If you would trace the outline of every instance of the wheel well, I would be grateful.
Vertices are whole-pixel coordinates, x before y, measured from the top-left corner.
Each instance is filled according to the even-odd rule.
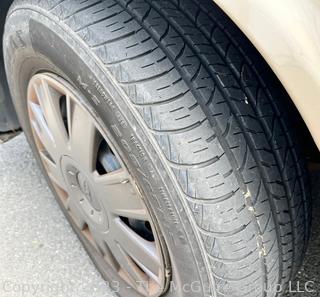
[[[7,14],[10,7],[13,2],[13,0],[2,0],[0,3],[0,29],[1,35],[3,35],[4,27]],[[1,54],[2,52],[2,46],[1,48]],[[1,40],[1,45],[2,43],[2,38]]]
[[[293,120],[293,126],[291,127],[295,132],[297,140],[307,160],[313,162],[320,162],[320,155],[319,150],[306,124],[292,99],[290,97],[284,86],[259,51],[240,28],[233,21],[214,1],[213,6],[218,12],[221,18],[227,18],[232,27],[231,30],[233,35],[236,36],[240,43],[246,45],[245,50],[245,55],[250,55],[258,72],[264,72],[264,81],[268,83],[268,89],[272,88],[272,90],[277,92],[277,98],[282,101],[282,103],[290,113]],[[226,28],[221,27],[222,31]]]

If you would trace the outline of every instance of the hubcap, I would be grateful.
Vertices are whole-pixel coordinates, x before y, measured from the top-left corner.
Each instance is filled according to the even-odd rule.
[[[77,227],[88,241],[121,278],[142,295],[147,296],[160,296],[166,285],[166,272],[164,244],[160,241],[160,237],[156,231],[155,224],[137,186],[118,153],[110,135],[105,127],[101,127],[80,94],[66,81],[55,75],[47,73],[35,75],[30,81],[28,89],[28,113],[34,137],[39,154],[55,189],[64,206]]]

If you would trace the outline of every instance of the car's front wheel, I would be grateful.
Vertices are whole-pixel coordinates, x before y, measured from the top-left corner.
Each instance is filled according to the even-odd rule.
[[[9,83],[20,121],[44,173],[66,215],[104,277],[112,282],[115,291],[122,296],[269,296],[283,292],[301,264],[308,239],[310,220],[309,191],[304,163],[291,128],[290,115],[284,107],[281,88],[272,85],[267,70],[262,69],[259,57],[245,38],[210,0],[163,1],[141,0],[33,1],[15,1],[8,15],[4,39],[5,60]]]

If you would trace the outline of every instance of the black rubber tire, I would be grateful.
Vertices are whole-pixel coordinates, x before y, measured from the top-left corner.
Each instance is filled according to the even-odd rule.
[[[133,122],[127,129],[136,128],[133,133],[140,133],[140,148],[146,151],[151,163],[161,174],[169,194],[157,202],[163,205],[163,213],[154,208],[167,243],[172,261],[179,257],[190,260],[182,266],[178,263],[176,272],[179,276],[179,292],[172,296],[279,296],[300,267],[308,241],[310,224],[310,191],[303,157],[299,150],[287,102],[288,98],[253,47],[229,19],[209,0],[158,1],[146,0],[88,0],[84,1],[60,0],[23,0],[14,2],[8,17],[4,43],[5,58],[10,86],[20,118],[28,135],[23,103],[25,82],[32,69],[49,68],[67,77],[91,99],[95,93],[103,102],[95,107],[100,115],[108,109],[108,100],[101,86],[113,95],[115,102],[124,100],[128,107],[120,111]],[[182,286],[187,282],[201,279],[201,290],[186,292]],[[180,245],[170,241],[170,236],[181,239]],[[68,47],[73,48],[75,57],[65,52]],[[54,64],[45,67],[41,59]],[[81,63],[86,64],[90,70],[85,70]]]

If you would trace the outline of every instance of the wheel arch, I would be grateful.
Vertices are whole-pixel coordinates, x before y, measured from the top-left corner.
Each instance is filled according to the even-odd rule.
[[[263,57],[288,93],[295,105],[309,130],[316,145],[320,150],[320,75],[319,71],[320,65],[320,2],[312,0],[306,0],[302,2],[298,0],[268,1],[260,0],[244,0],[240,1],[226,0],[213,0],[232,20],[246,36]]]

